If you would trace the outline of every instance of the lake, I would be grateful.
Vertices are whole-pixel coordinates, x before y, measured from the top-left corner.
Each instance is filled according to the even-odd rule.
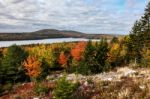
[[[49,44],[56,43],[67,42],[82,41],[87,41],[90,39],[78,38],[54,38],[52,39],[48,39],[34,40],[27,40],[13,41],[0,41],[0,47],[8,47],[14,44],[18,45],[22,45],[37,44]],[[91,41],[100,41],[95,39],[94,39]]]

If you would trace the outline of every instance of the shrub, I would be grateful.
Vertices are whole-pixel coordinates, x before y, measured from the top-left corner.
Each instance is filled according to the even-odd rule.
[[[56,99],[72,99],[73,92],[77,89],[78,85],[79,84],[73,84],[69,82],[66,80],[66,76],[64,76],[57,81],[57,85],[53,92],[53,96],[54,94],[53,98]]]
[[[49,90],[48,86],[45,85],[41,83],[36,83],[34,87],[34,89],[33,89],[36,94],[36,95],[41,96],[47,94],[48,94]]]

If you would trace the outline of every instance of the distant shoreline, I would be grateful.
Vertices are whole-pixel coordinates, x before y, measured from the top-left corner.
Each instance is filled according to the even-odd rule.
[[[35,40],[24,40],[16,41],[18,40],[10,41],[0,41],[0,48],[8,47],[15,44],[16,45],[21,45],[19,46],[28,45],[45,44],[51,44],[56,43],[71,42],[86,41],[90,40],[89,39],[83,38],[55,38],[51,39],[47,39]],[[93,41],[98,41],[101,39],[90,39]]]

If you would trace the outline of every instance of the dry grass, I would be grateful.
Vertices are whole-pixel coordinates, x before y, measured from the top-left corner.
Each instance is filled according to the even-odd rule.
[[[78,80],[80,84],[80,85],[78,89],[74,94],[73,92],[74,98],[75,99],[150,99],[150,69],[148,68],[136,68],[138,69],[133,69],[137,72],[132,75],[123,76],[121,77],[117,80],[108,81],[91,79],[90,77],[87,79],[83,79],[83,81]],[[17,87],[13,87],[15,88],[12,92],[0,97],[0,99],[16,99],[16,97],[19,99],[30,99],[36,96],[33,91],[33,87],[32,83],[28,83]],[[41,97],[44,99],[51,99],[52,95],[53,88],[55,87],[55,83],[52,83],[51,80],[48,82],[42,82],[50,88],[50,90],[49,94]],[[119,71],[124,70],[128,70],[126,67],[125,69],[122,69]],[[115,74],[111,72],[110,74]],[[117,74],[117,71],[113,71],[116,72]],[[94,76],[93,74],[92,78]]]

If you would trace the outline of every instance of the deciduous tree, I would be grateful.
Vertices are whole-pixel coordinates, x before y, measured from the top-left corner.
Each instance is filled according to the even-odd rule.
[[[36,78],[40,75],[41,71],[41,65],[42,65],[40,61],[34,56],[28,56],[28,57],[23,63],[24,66],[27,71],[27,73],[26,74],[32,78]]]

